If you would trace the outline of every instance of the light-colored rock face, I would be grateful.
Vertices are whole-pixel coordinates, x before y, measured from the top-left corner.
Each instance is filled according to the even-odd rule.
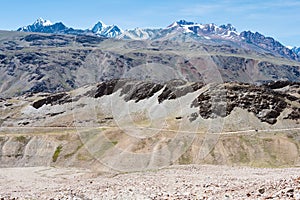
[[[119,171],[136,171],[160,168],[174,164],[208,163],[213,164],[243,165],[276,167],[283,166],[300,166],[299,153],[299,104],[297,96],[299,89],[297,84],[285,82],[260,86],[233,83],[219,84],[188,83],[178,80],[163,84],[147,82],[124,80],[115,80],[101,83],[95,86],[87,86],[67,93],[51,94],[38,94],[30,96],[25,96],[1,101],[0,157],[2,166],[47,166],[51,165],[68,166],[100,167],[104,167]]]

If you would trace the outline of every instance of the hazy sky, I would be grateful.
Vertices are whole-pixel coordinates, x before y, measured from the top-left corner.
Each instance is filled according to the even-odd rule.
[[[91,28],[97,21],[101,20],[107,24],[115,24],[124,29],[139,27],[165,27],[177,20],[184,19],[200,23],[214,23],[219,25],[230,23],[234,25],[238,31],[248,30],[257,31],[267,36],[271,36],[278,40],[285,45],[296,46],[300,46],[300,0],[264,0],[260,1],[250,0],[213,0],[209,1],[195,0],[109,0],[104,1],[100,0],[1,0],[0,25],[0,29],[5,30],[14,30],[21,26],[31,24],[39,17],[55,22],[62,21],[65,25],[76,28]]]

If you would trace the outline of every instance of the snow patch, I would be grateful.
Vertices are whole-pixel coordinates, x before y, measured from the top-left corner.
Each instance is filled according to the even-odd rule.
[[[37,25],[46,26],[50,26],[54,24],[52,22],[48,20],[44,20],[43,18],[38,18],[35,22],[34,24]]]

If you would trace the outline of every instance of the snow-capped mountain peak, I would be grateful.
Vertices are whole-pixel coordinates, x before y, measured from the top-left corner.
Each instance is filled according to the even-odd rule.
[[[180,25],[176,22],[172,23],[171,25],[167,26],[167,29],[172,28],[179,26]]]
[[[44,32],[51,33],[54,31],[51,29],[56,29],[54,30],[61,29],[65,29],[66,27],[61,23],[57,23],[53,24],[52,22],[48,20],[44,20],[43,18],[38,18],[33,24],[22,27],[17,30],[17,31],[30,32]]]
[[[115,37],[121,34],[122,34],[123,31],[117,26],[115,25],[107,25],[101,21],[98,21],[91,30],[94,34],[101,36],[110,37]]]
[[[52,22],[48,20],[44,20],[43,18],[39,18],[32,24],[35,25],[46,26],[50,26],[54,24]]]
[[[92,32],[96,33],[99,32],[103,31],[103,29],[107,28],[107,25],[101,21],[98,21],[94,26],[92,29]]]
[[[99,21],[94,25],[92,29],[87,29],[85,30],[70,28],[66,26],[61,22],[52,24],[50,21],[39,18],[32,24],[18,29],[18,31],[31,32],[53,33],[64,34],[83,35],[85,34],[104,37],[108,37],[122,39],[147,40],[152,40],[167,39],[187,41],[190,39],[199,41],[219,44],[220,42],[228,44],[235,44],[239,46],[248,46],[262,49],[268,52],[274,53],[274,55],[280,55],[287,58],[300,61],[300,48],[287,48],[273,38],[271,37],[266,37],[258,32],[242,31],[241,33],[237,32],[236,28],[230,24],[219,26],[213,23],[208,24],[204,24],[186,21],[187,20],[181,20],[173,22],[172,24],[165,28],[139,28],[123,31],[116,25],[107,25],[101,21]]]
[[[175,22],[168,26],[165,30],[178,31],[185,33],[190,33],[207,38],[211,39],[212,38],[234,39],[238,39],[239,32],[238,34],[237,29],[230,24],[224,25],[219,26],[213,23],[207,24],[202,24],[191,22],[189,22],[185,20],[180,20]]]
[[[90,33],[94,34],[98,36],[111,37],[116,37],[122,34],[123,32],[118,26],[114,25],[107,25],[101,21],[99,21],[94,25],[92,29],[82,30],[78,29],[70,28],[66,26],[61,22],[56,23],[52,24],[49,20],[45,20],[42,18],[38,18],[33,24],[19,28],[17,31],[28,32],[32,32],[53,33],[57,33],[74,34],[78,35],[79,34],[86,34]]]
[[[119,35],[123,32],[118,26],[115,25],[111,25],[113,26],[110,26],[105,30],[104,35],[107,37],[115,37]]]

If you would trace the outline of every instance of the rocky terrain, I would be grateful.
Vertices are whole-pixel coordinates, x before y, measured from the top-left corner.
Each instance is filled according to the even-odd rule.
[[[300,185],[299,168],[277,169],[258,169],[243,167],[237,167],[215,166],[205,165],[201,166],[195,165],[188,165],[186,166],[175,166],[155,171],[151,171],[120,174],[116,173],[112,173],[102,174],[98,172],[81,169],[67,168],[69,169],[40,167],[32,168],[9,168],[0,170],[0,198],[5,199],[74,199],[82,200],[93,199],[145,199],[149,200],[160,199],[195,199],[199,200],[214,199],[283,199],[300,200]]]

